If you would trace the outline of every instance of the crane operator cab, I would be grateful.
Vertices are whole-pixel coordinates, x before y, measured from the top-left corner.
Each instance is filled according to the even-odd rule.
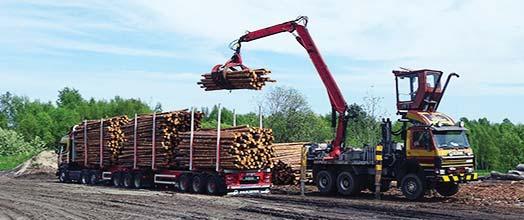
[[[458,190],[458,183],[476,180],[478,175],[474,173],[474,156],[467,137],[463,122],[456,123],[451,117],[437,111],[438,107],[451,77],[459,75],[450,73],[443,87],[440,82],[444,72],[434,70],[424,69],[412,71],[392,71],[396,79],[397,105],[397,112],[402,118],[398,120],[404,124],[401,130],[398,134],[404,142],[404,155],[406,159],[403,165],[401,176],[411,173],[416,173],[426,185],[425,188],[435,188],[441,195],[448,196],[455,194]]]

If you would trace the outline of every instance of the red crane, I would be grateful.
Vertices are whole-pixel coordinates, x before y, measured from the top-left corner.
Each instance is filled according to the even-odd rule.
[[[308,18],[300,15],[297,19],[272,26],[247,33],[231,44],[232,49],[236,52],[224,65],[220,64],[213,67],[212,72],[221,72],[226,76],[228,70],[237,68],[246,69],[249,68],[243,65],[240,51],[242,42],[248,42],[284,32],[289,32],[293,34],[299,44],[303,46],[309,55],[323,83],[327,90],[328,95],[333,111],[337,111],[338,119],[336,125],[336,133],[335,138],[332,143],[332,148],[327,159],[337,158],[340,154],[344,144],[348,119],[348,106],[336,82],[324,61],[312,38],[307,29]],[[334,120],[333,116],[333,124],[335,124]]]

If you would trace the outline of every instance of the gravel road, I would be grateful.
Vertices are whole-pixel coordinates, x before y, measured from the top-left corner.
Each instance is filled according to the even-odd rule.
[[[85,186],[77,184],[66,184],[58,183],[54,178],[43,175],[20,178],[0,177],[0,219],[521,219],[524,215],[524,208],[506,207],[483,207],[442,202],[442,198],[429,199],[423,202],[408,202],[398,196],[385,196],[384,200],[380,201],[373,200],[371,194],[364,194],[355,198],[325,197],[312,193],[305,197],[281,194],[282,190],[278,190],[278,194],[231,196],[219,197],[189,194],[181,194],[166,190],[133,190],[119,189],[103,186]]]

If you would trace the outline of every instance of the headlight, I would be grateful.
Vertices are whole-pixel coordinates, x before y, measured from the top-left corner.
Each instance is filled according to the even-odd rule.
[[[446,171],[442,169],[438,171],[441,173],[439,174],[446,174]]]
[[[466,167],[466,172],[469,173],[473,173],[474,169],[475,168],[472,168],[468,167],[467,169]]]

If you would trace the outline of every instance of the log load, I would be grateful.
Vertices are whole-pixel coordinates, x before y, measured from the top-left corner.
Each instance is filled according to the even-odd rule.
[[[87,166],[91,167],[96,166],[96,167],[114,164],[123,145],[126,140],[122,128],[129,120],[127,116],[119,116],[103,120],[90,120],[75,126],[73,131],[74,155],[73,161],[83,165],[85,164],[86,154],[85,148],[87,145]],[[102,144],[102,160],[100,160],[100,147]]]
[[[154,156],[155,168],[171,168],[176,166],[173,159],[176,155],[174,153],[177,146],[180,140],[179,133],[182,132],[190,131],[191,127],[191,112],[184,110],[168,112],[161,113],[142,115],[136,117],[136,162],[137,167],[152,167],[153,157],[153,131],[154,133]],[[118,163],[123,166],[130,167],[134,167],[135,151],[135,120],[134,118],[127,124],[123,128],[126,141],[118,157]],[[195,112],[194,130],[200,129],[200,122],[202,118],[202,113]],[[155,124],[154,129],[152,124]]]
[[[246,126],[239,126],[230,128],[222,129],[220,133],[220,156],[219,163],[220,169],[258,170],[272,167],[272,159],[275,155],[271,145],[273,142],[272,130]],[[198,131],[194,132],[193,149],[193,167],[196,169],[216,169],[217,130],[213,129],[203,129]],[[180,167],[185,168],[189,167],[190,145],[190,132],[180,133],[181,141],[178,150],[177,160]]]
[[[246,70],[232,71],[228,72],[224,75],[225,74],[219,72],[215,73],[211,73],[203,74],[201,81],[197,83],[200,87],[205,89],[205,91],[222,90],[246,89],[257,90],[261,90],[265,86],[267,82],[277,82],[271,79],[266,75],[272,72],[266,69],[244,69]]]
[[[275,153],[275,157],[273,159],[274,166],[272,170],[272,180],[273,184],[278,185],[288,185],[297,184],[300,179],[301,157],[301,150],[305,143],[300,142],[298,143],[281,143],[273,144],[273,149]]]

